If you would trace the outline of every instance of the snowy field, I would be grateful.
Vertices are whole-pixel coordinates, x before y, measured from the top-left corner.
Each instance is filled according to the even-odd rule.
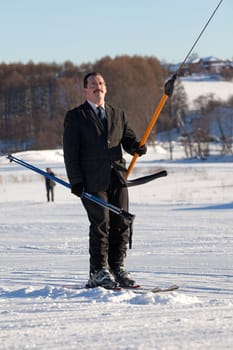
[[[161,167],[167,169],[168,176],[138,187],[130,188],[130,212],[136,215],[134,226],[133,249],[127,252],[127,267],[142,286],[164,286],[175,283],[181,287],[175,292],[139,295],[132,291],[109,291],[99,288],[92,290],[70,290],[62,287],[67,284],[84,285],[88,277],[88,220],[79,199],[74,196],[64,187],[57,185],[55,189],[55,203],[46,203],[44,178],[1,157],[0,166],[0,350],[17,350],[31,349],[44,350],[99,349],[128,350],[156,349],[160,350],[189,349],[232,349],[233,339],[233,236],[232,228],[233,218],[233,164],[231,159],[214,162],[182,161],[178,159],[170,163],[161,148],[149,149],[147,155],[139,159],[130,178],[151,173]],[[17,157],[43,169],[51,166],[58,177],[66,179],[61,150],[18,153]]]
[[[195,109],[195,100],[201,96],[205,96],[212,95],[214,99],[222,102],[226,102],[230,98],[233,96],[233,81],[229,81],[219,80],[218,76],[194,75],[190,77],[191,76],[185,77],[180,79],[187,95],[187,102],[190,109]]]

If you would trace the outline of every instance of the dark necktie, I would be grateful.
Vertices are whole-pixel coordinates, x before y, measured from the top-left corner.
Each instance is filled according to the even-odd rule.
[[[97,111],[98,117],[101,121],[104,127],[104,130],[107,131],[107,121],[104,108],[103,108],[99,106],[98,108],[97,106]]]

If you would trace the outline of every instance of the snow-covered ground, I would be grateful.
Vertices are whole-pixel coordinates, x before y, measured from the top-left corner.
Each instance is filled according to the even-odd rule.
[[[222,102],[226,102],[230,98],[233,96],[233,81],[228,81],[220,80],[219,76],[203,75],[197,75],[199,74],[191,76],[180,78],[181,82],[187,95],[187,102],[190,110],[195,109],[195,100],[201,96],[206,96],[211,95],[214,99]]]
[[[147,155],[138,159],[131,178],[150,173],[161,167],[167,169],[168,176],[138,187],[130,188],[130,212],[136,215],[134,226],[133,249],[128,251],[127,267],[138,282],[145,286],[167,285],[173,283],[180,285],[179,291],[154,295],[150,293],[139,295],[132,291],[113,292],[98,288],[94,290],[70,290],[63,287],[68,284],[84,285],[88,277],[88,222],[80,200],[59,184],[55,187],[55,203],[46,203],[44,178],[1,157],[0,162],[0,344],[0,350],[47,349],[61,350],[94,349],[132,350],[153,349],[163,350],[184,349],[231,349],[233,342],[233,234],[232,230],[233,190],[233,164],[231,158],[216,162],[181,161],[182,150],[176,148],[176,160],[170,163],[164,149],[149,149]],[[16,156],[43,169],[50,165],[58,177],[66,179],[62,151],[21,152]]]

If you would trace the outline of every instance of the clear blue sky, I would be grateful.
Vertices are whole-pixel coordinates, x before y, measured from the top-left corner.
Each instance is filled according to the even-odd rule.
[[[220,0],[0,0],[0,62],[10,63],[15,62],[27,63],[30,59],[34,62],[61,63],[68,60],[76,64],[93,62],[107,55],[113,57],[125,54],[129,55],[154,56],[161,60],[172,63],[176,63],[182,61],[212,13],[218,4]],[[224,59],[233,59],[233,0],[224,0],[194,50],[201,57],[212,55]]]

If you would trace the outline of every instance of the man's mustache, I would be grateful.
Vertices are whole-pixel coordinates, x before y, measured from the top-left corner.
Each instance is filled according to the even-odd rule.
[[[99,89],[95,89],[94,92],[94,93],[98,92],[102,92],[103,94],[103,90]]]

